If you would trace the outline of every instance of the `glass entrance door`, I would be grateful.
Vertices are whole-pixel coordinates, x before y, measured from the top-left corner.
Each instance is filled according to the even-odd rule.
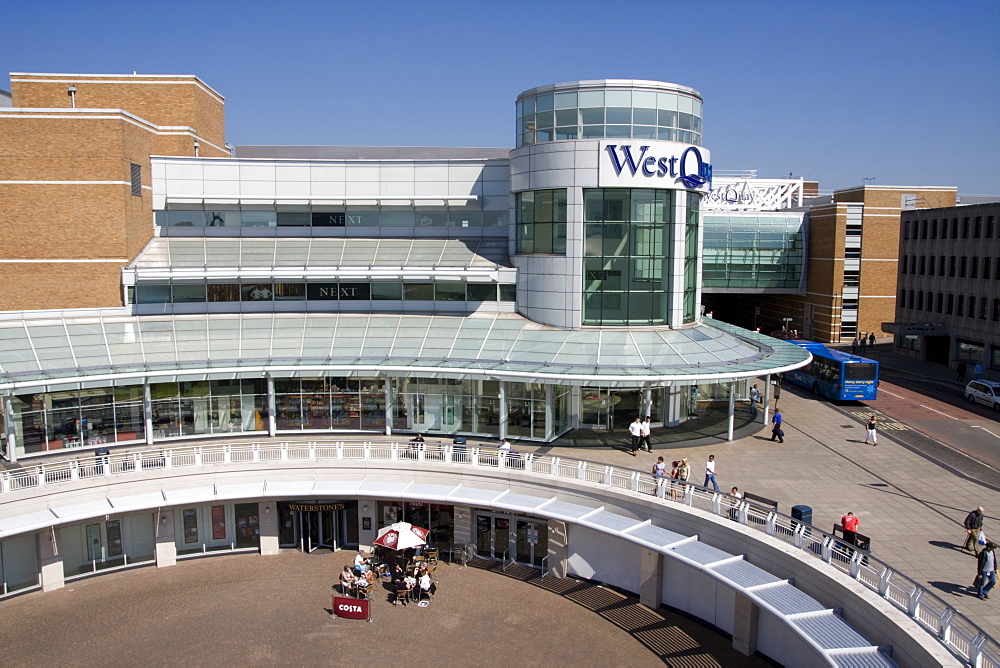
[[[626,429],[636,416],[643,418],[642,409],[643,405],[641,392],[637,390],[622,390],[618,391],[601,388],[583,388],[581,394],[581,428],[612,430],[617,429]]]
[[[344,511],[296,511],[298,522],[299,550],[310,554],[318,548],[328,548],[332,550],[338,549],[339,526],[336,516]]]
[[[501,559],[510,554],[510,518],[503,516],[481,513],[476,518],[476,543],[477,553],[480,557],[492,559]]]
[[[518,519],[516,523],[516,545],[515,562],[538,567],[543,566],[542,561],[547,554],[547,523],[543,522]]]

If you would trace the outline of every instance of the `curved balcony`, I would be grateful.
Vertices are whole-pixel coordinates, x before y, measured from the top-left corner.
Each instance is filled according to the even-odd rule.
[[[106,456],[58,461],[0,473],[0,540],[106,515],[164,510],[185,504],[240,500],[269,501],[294,498],[409,499],[507,511],[545,518],[563,528],[561,547],[550,548],[548,568],[560,577],[572,572],[638,593],[647,606],[664,604],[688,612],[732,634],[735,641],[788,665],[1000,665],[997,642],[935,595],[872,555],[770,508],[684,483],[675,485],[644,472],[576,459],[533,453],[507,454],[490,447],[328,440],[304,442],[245,442],[167,449],[150,449]]]

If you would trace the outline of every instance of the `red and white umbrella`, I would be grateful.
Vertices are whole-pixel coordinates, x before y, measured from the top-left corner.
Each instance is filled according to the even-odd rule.
[[[419,546],[426,544],[429,530],[406,523],[400,522],[380,529],[374,544],[393,550],[402,550]]]

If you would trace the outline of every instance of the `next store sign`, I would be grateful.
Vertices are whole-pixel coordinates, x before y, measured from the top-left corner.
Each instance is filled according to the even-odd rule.
[[[707,150],[694,145],[671,142],[620,139],[600,141],[598,187],[644,187],[682,189],[707,192],[711,189],[712,166],[709,161],[710,155]]]

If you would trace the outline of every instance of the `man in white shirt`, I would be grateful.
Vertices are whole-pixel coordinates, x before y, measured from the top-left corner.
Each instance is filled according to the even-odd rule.
[[[650,416],[646,416],[644,421],[641,424],[642,428],[641,431],[642,441],[645,451],[651,452],[651,442],[650,438],[651,434],[651,420]]]
[[[422,592],[427,592],[429,598],[432,586],[431,579],[428,572],[424,572],[422,576],[419,579],[419,586]]]
[[[707,488],[710,481],[714,488],[714,491],[718,492],[720,491],[716,479],[716,464],[714,455],[710,455],[706,464],[706,470],[705,481],[703,486]]]
[[[642,425],[639,417],[636,417],[633,422],[629,425],[629,429],[631,436],[631,455],[636,457],[636,452],[640,447],[642,439]]]

